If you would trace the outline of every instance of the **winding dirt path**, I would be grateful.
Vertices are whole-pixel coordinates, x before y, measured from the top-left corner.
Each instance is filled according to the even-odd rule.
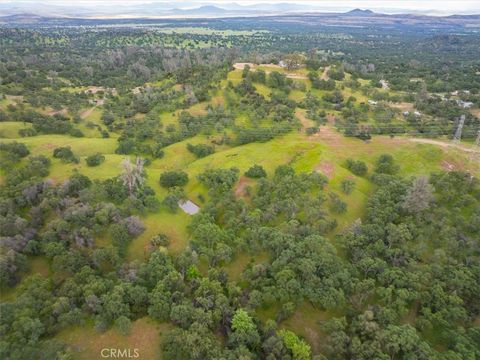
[[[83,119],[88,118],[86,117],[90,116],[97,106],[96,104],[94,107],[93,105],[93,107],[86,110],[81,113],[80,117]]]
[[[413,142],[420,143],[435,145],[440,146],[444,148],[454,148],[470,153],[477,153],[480,151],[473,148],[469,148],[461,145],[460,144],[450,143],[442,141],[430,139],[420,138],[409,138],[409,140]]]

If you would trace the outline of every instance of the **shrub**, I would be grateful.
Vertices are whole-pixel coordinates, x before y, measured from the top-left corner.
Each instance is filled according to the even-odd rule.
[[[70,147],[66,147],[61,147],[54,149],[53,153],[53,157],[56,158],[60,159],[65,162],[71,162],[78,163],[79,161],[78,157],[76,157]]]
[[[37,135],[37,131],[33,128],[24,128],[19,130],[18,133],[21,137],[30,137],[35,136]]]
[[[399,171],[399,167],[394,161],[393,157],[389,154],[382,154],[377,161],[375,172],[382,174],[385,174],[392,175],[398,172]]]
[[[130,319],[125,316],[121,316],[115,320],[115,325],[121,335],[126,336],[130,334],[131,330],[131,323]]]
[[[163,187],[168,188],[176,186],[183,186],[187,184],[188,182],[188,174],[182,171],[176,172],[178,171],[170,171],[163,173],[160,177],[160,185]]]
[[[278,334],[282,339],[285,345],[292,353],[294,359],[301,360],[306,360],[311,358],[311,351],[310,347],[306,342],[299,338],[296,334],[291,331],[287,330],[280,330]]]
[[[105,161],[105,156],[99,153],[96,153],[96,154],[88,156],[86,159],[86,162],[88,166],[92,167],[100,165],[101,163]]]
[[[131,216],[127,218],[126,217],[123,222],[130,236],[135,237],[139,236],[141,234],[145,231],[145,227],[139,217],[135,216]]]
[[[198,178],[200,182],[210,189],[217,188],[231,189],[238,179],[238,168],[231,168],[229,169],[216,169],[208,170],[204,173],[199,175]]]
[[[294,176],[295,174],[295,172],[293,168],[289,165],[279,165],[275,170],[275,176],[279,178],[290,176]]]
[[[65,183],[64,186],[65,195],[72,195],[70,196],[77,194],[82,190],[89,187],[92,183],[90,179],[86,176],[81,174],[75,173],[77,174],[73,174]]]
[[[104,124],[108,126],[108,125],[112,124],[115,120],[115,118],[113,114],[109,112],[106,112],[102,114],[102,120]]]
[[[192,153],[199,158],[205,157],[214,153],[216,151],[215,150],[214,146],[210,145],[204,144],[193,145],[189,143],[187,146],[188,151]]]
[[[267,176],[266,172],[262,166],[258,165],[253,165],[250,169],[245,172],[245,176],[249,177],[250,178],[260,178],[265,177]]]
[[[341,183],[341,188],[344,193],[348,195],[349,194],[354,190],[355,186],[355,182],[351,180],[347,179],[343,179]]]
[[[359,160],[347,159],[346,164],[347,169],[357,176],[363,176],[367,173],[368,169],[367,165],[362,161]]]
[[[179,201],[178,197],[174,194],[168,194],[164,199],[162,203],[163,203],[163,205],[167,207],[170,212],[175,213],[176,213],[179,207],[178,202]]]
[[[156,248],[160,246],[167,246],[170,244],[170,240],[168,236],[166,234],[160,233],[162,234],[155,235],[150,241],[150,245],[152,248]]]
[[[84,137],[84,136],[83,132],[79,129],[75,128],[72,128],[70,131],[70,135],[74,137]]]
[[[15,142],[7,143],[0,143],[0,151],[7,153],[10,160],[16,161],[29,155],[31,153],[28,149],[25,145],[25,144],[14,141]]]
[[[330,209],[333,213],[337,214],[341,214],[346,212],[347,210],[347,204],[341,200],[339,196],[338,195],[334,193],[330,193],[329,198],[330,196]]]

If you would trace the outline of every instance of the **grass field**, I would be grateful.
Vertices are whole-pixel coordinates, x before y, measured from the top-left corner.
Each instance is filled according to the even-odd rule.
[[[162,359],[160,348],[161,334],[169,330],[172,326],[168,324],[159,324],[148,318],[142,318],[132,322],[131,333],[127,336],[120,335],[114,328],[102,333],[96,331],[92,321],[87,322],[84,326],[78,326],[66,329],[59,333],[55,338],[69,345],[75,360],[85,360],[102,359],[102,349],[130,349],[132,357],[134,349],[138,349],[138,355],[137,359],[147,360],[154,359]]]
[[[14,299],[17,295],[20,285],[27,277],[38,274],[44,277],[47,277],[51,275],[50,265],[48,261],[45,257],[39,256],[31,256],[27,258],[28,268],[26,272],[21,275],[20,284],[13,288],[4,289],[0,288],[0,301],[10,301]]]
[[[153,236],[162,233],[168,236],[170,240],[170,244],[168,247],[172,252],[176,253],[184,249],[188,243],[188,236],[186,228],[191,217],[178,209],[176,213],[173,214],[164,210],[157,213],[150,214],[142,220],[146,228],[145,232],[131,242],[128,248],[127,257],[130,260],[140,260],[144,261],[147,257],[148,253],[148,246],[149,242]]]
[[[18,132],[22,129],[30,128],[33,126],[32,125],[28,123],[16,122],[0,122],[0,139],[4,138],[7,139],[16,139],[20,138],[20,136]]]

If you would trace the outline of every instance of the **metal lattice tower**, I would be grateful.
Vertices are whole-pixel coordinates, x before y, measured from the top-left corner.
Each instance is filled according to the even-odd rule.
[[[455,142],[460,142],[463,128],[465,121],[465,115],[461,115],[456,132],[455,133],[453,140]]]

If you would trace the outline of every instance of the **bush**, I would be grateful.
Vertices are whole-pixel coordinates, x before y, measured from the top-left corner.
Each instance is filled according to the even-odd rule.
[[[341,200],[339,196],[338,195],[334,193],[330,193],[329,198],[330,196],[330,209],[333,213],[337,214],[341,214],[346,212],[347,210],[347,204]]]
[[[139,236],[141,234],[145,231],[145,227],[139,217],[135,216],[131,216],[127,218],[126,217],[123,222],[130,236],[135,237]]]
[[[70,131],[70,135],[74,137],[84,137],[84,136],[83,132],[79,129],[75,128],[72,128]]]
[[[345,78],[345,74],[343,70],[344,69],[337,69],[339,70],[331,69],[328,72],[328,74],[329,78],[335,80],[339,81],[344,79]]]
[[[347,159],[346,164],[347,169],[357,176],[363,176],[367,173],[368,169],[367,164],[366,166],[365,162],[359,160]]]
[[[90,179],[87,176],[80,174],[77,173],[72,175],[64,185],[64,187],[65,195],[69,195],[72,196],[77,194],[82,190],[89,187],[92,183]]]
[[[229,169],[214,169],[208,170],[204,173],[199,175],[198,178],[200,182],[210,189],[231,189],[238,179],[238,172],[239,172],[237,168],[231,168]]]
[[[131,323],[130,319],[124,316],[121,316],[115,320],[115,325],[117,329],[120,333],[121,335],[126,336],[130,334],[131,330]]]
[[[170,194],[166,196],[163,201],[163,205],[167,207],[171,213],[176,213],[179,207],[178,202],[179,201],[178,197],[174,194]]]
[[[375,172],[382,174],[385,174],[392,175],[398,172],[399,171],[399,167],[394,161],[393,157],[389,154],[382,154],[377,161]]]
[[[283,177],[294,176],[295,174],[295,170],[289,165],[279,165],[275,170],[275,177],[281,178]]]
[[[33,128],[23,128],[25,129],[20,129],[18,132],[19,136],[24,137],[30,137],[35,136],[37,135],[37,131]]]
[[[104,162],[106,157],[99,153],[96,153],[96,154],[88,156],[86,159],[86,162],[88,166],[92,167],[97,166]]]
[[[160,177],[160,185],[163,187],[168,188],[176,186],[183,186],[187,184],[188,182],[188,174],[182,171],[176,172],[178,171],[170,171],[163,173]]]
[[[65,162],[69,162],[78,163],[79,161],[78,157],[76,157],[69,146],[67,147],[61,147],[54,149],[53,153],[53,157],[56,158],[60,159]]]
[[[214,146],[210,145],[204,144],[193,145],[189,143],[187,146],[188,151],[192,153],[198,157],[199,158],[205,157],[214,153],[216,151],[215,150]]]
[[[28,149],[25,145],[25,144],[14,141],[15,142],[7,143],[0,143],[0,151],[8,153],[8,154],[11,159],[15,161],[25,157],[29,155],[31,153]]]
[[[112,124],[115,120],[115,118],[113,114],[109,112],[106,112],[102,114],[102,120],[104,124],[108,126],[108,125]]]
[[[170,244],[170,240],[168,236],[166,234],[160,233],[162,234],[155,235],[150,241],[150,245],[152,248],[156,248],[160,246],[167,246]]]
[[[341,183],[341,188],[344,193],[348,195],[349,194],[354,190],[355,186],[355,182],[351,180],[347,179],[343,179]]]
[[[249,177],[250,178],[260,178],[265,177],[267,176],[266,172],[262,166],[258,165],[253,165],[249,170],[245,172],[245,176]]]
[[[287,330],[280,330],[278,334],[282,339],[285,345],[292,353],[294,359],[302,360],[306,360],[311,358],[311,350],[309,345],[304,341],[299,338],[296,334],[291,331]]]

